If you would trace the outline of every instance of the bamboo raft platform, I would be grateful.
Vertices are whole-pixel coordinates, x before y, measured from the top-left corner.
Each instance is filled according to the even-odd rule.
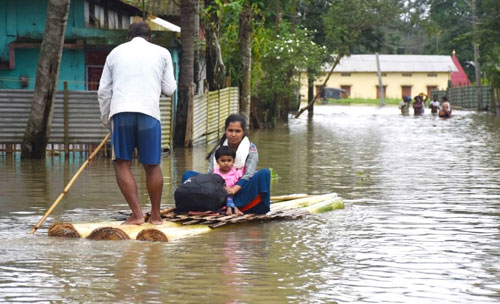
[[[72,238],[84,238],[94,240],[125,240],[130,239],[135,240],[165,242],[201,234],[209,232],[214,229],[223,226],[239,223],[255,221],[288,220],[296,220],[312,214],[325,212],[344,208],[344,202],[334,193],[322,195],[314,195],[298,194],[272,197],[271,211],[262,215],[257,214],[229,215],[207,212],[176,213],[174,208],[167,209],[162,211],[163,224],[157,225],[146,223],[139,225],[122,225],[124,219],[120,220],[85,223],[56,223],[51,226],[48,231],[49,236]]]

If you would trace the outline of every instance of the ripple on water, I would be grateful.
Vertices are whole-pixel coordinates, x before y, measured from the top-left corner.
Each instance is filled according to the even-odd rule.
[[[241,225],[217,229],[208,234],[169,243],[119,242],[100,242],[51,238],[46,236],[48,226],[55,221],[87,221],[91,219],[107,219],[128,208],[117,189],[111,162],[97,159],[82,176],[35,236],[27,234],[54,200],[83,161],[76,159],[67,164],[54,160],[22,163],[0,155],[2,206],[0,213],[0,302],[102,302],[125,303],[207,302],[242,303],[497,303],[500,297],[500,234],[498,226],[500,214],[500,135],[497,122],[491,116],[470,112],[456,111],[453,119],[445,120],[429,115],[417,118],[400,116],[395,108],[317,106],[314,118],[291,119],[286,127],[251,132],[250,136],[259,148],[260,166],[273,168],[280,178],[272,182],[273,194],[338,192],[345,200],[347,208],[301,220]],[[177,149],[163,159],[165,206],[172,206],[172,192],[185,169],[206,170],[205,147],[191,150]],[[132,166],[138,181],[142,207],[149,209],[141,166],[134,162]]]

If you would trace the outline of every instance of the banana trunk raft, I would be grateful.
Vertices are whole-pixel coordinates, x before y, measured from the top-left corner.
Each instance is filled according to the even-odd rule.
[[[264,221],[280,219],[297,219],[312,214],[325,212],[337,209],[344,209],[343,200],[335,193],[320,195],[292,194],[294,195],[272,197],[271,211],[263,215],[252,214],[236,215],[222,215],[211,213],[191,213],[177,214],[173,208],[162,211],[164,222],[160,225],[154,225],[147,223],[140,225],[122,225],[122,221],[107,221],[87,223],[55,223],[49,228],[48,235],[53,236],[72,238],[85,238],[95,240],[125,240],[130,239],[148,241],[160,241],[165,242],[197,235],[208,232],[215,228],[230,224],[253,221]]]

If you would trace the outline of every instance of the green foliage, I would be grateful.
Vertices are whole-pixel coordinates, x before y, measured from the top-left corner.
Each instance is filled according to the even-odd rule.
[[[316,44],[313,40],[313,33],[305,29],[298,28],[292,33],[290,24],[286,22],[282,22],[278,29],[278,34],[272,39],[270,38],[275,34],[269,30],[260,34],[266,36],[260,50],[262,53],[259,78],[256,83],[256,94],[262,102],[261,106],[272,113],[282,106],[284,102],[296,99],[297,93],[299,89],[299,84],[297,76],[300,72],[305,70],[318,71],[322,64],[329,55],[327,47]],[[272,123],[269,118],[265,120],[269,123]],[[266,113],[263,114],[267,117]]]
[[[330,0],[331,4],[326,15],[322,18],[326,35],[326,42],[331,50],[336,50],[337,53],[343,55],[349,55],[354,52],[363,52],[376,50],[381,48],[384,36],[381,32],[382,27],[393,22],[397,19],[399,11],[398,0],[366,0],[362,1],[340,0]]]
[[[483,68],[490,83],[495,87],[500,88],[500,43],[499,39],[492,39],[492,37],[500,37],[500,1],[494,0],[482,0],[481,2],[479,18],[480,34],[480,47],[481,55],[480,60]]]
[[[273,168],[269,168],[270,173],[271,177],[271,180],[276,180],[280,178],[279,176]]]
[[[219,33],[223,60],[234,87],[241,84],[242,67],[238,42],[239,16],[244,2],[248,1],[252,4],[253,20],[252,47],[252,90],[254,100],[258,100],[260,105],[258,110],[269,124],[274,119],[286,102],[296,98],[298,88],[297,73],[307,69],[312,75],[319,74],[319,69],[332,53],[346,55],[357,53],[441,54],[448,55],[455,49],[466,71],[473,57],[471,11],[470,0],[283,0],[277,1],[267,0],[213,0],[205,7],[203,20]],[[477,0],[479,13],[481,60],[483,68],[491,83],[500,86],[500,39],[490,39],[500,35],[500,0]],[[365,100],[350,99],[332,101],[338,103],[380,104],[380,100]],[[399,100],[386,99],[387,104],[398,104]]]

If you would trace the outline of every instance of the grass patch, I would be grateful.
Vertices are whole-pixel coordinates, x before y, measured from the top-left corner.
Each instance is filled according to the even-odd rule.
[[[353,98],[349,98],[345,99],[329,99],[322,101],[321,102],[321,103],[326,104],[337,104],[344,105],[355,104],[376,105],[380,105],[380,99],[373,99]],[[399,99],[389,98],[385,98],[385,104],[388,105],[398,105],[401,100]]]

